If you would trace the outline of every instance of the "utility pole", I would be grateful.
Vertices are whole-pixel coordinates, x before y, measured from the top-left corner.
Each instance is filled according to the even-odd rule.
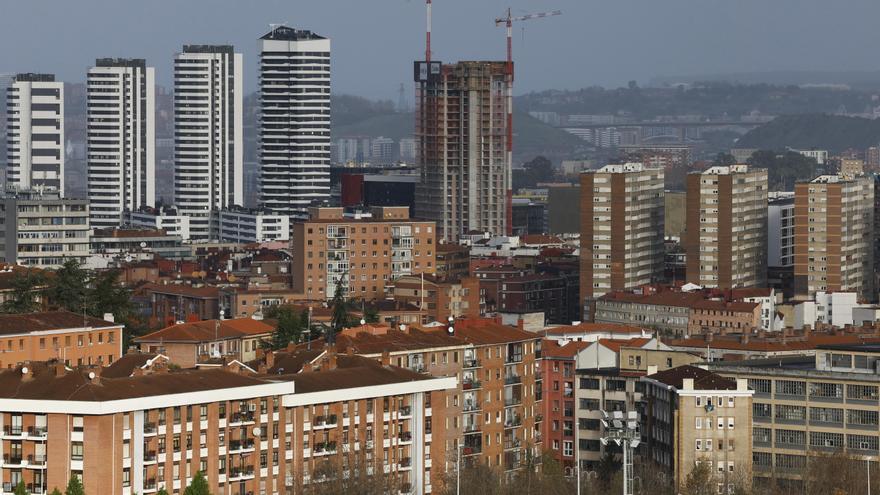
[[[611,415],[602,410],[603,417],[602,422],[605,429],[605,434],[600,440],[603,446],[613,442],[622,448],[623,456],[623,495],[634,495],[634,479],[633,464],[634,450],[640,443],[640,435],[638,427],[638,413],[630,410],[626,415],[621,411],[613,411]]]

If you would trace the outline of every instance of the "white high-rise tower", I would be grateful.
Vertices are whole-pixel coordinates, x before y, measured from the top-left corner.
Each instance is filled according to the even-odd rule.
[[[64,168],[65,150],[64,127],[64,93],[63,82],[55,82],[55,76],[50,74],[17,74],[7,92],[7,187],[20,190],[39,188],[56,191],[63,196],[64,189]]]
[[[190,217],[191,241],[205,241],[211,239],[211,211],[243,204],[243,109],[242,54],[234,52],[232,46],[187,45],[175,58],[174,70],[175,152],[174,200],[181,214]]]
[[[88,70],[88,193],[90,205],[90,224],[95,227],[114,227],[120,225],[124,210],[136,211],[144,206],[155,206],[155,81],[154,68],[147,67],[144,59],[98,59],[95,66]]]
[[[299,30],[280,25],[260,39],[260,92],[261,104],[260,137],[260,194],[262,206],[270,211],[288,215],[305,216],[307,206],[328,199],[330,187],[330,40],[306,30]]]

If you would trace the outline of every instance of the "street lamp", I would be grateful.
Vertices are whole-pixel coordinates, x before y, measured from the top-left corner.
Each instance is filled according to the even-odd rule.
[[[463,452],[464,444],[460,443],[457,447],[456,470],[456,495],[460,495],[461,473],[461,459]]]
[[[623,457],[623,495],[634,495],[633,460],[633,451],[640,443],[640,435],[638,427],[638,412],[630,411],[625,414],[621,411],[613,411],[611,415],[602,410],[603,417],[601,421],[605,429],[605,435],[600,440],[603,446],[611,442],[622,447]]]

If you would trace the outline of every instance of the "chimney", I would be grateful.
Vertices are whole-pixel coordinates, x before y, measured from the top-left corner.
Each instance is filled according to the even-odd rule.
[[[350,356],[355,354],[355,350],[353,346],[349,345],[345,347],[345,354]]]
[[[337,368],[337,355],[335,351],[331,351],[333,352],[328,353],[327,360],[328,365],[327,369],[332,370]]]
[[[67,373],[66,365],[62,362],[59,361],[54,364],[54,369],[55,375],[56,377],[63,376]]]
[[[707,330],[705,334],[703,335],[705,342],[712,342],[714,337],[713,334],[713,332]]]
[[[682,390],[684,391],[689,390],[693,390],[694,388],[694,382],[693,378],[683,378],[682,381]]]
[[[275,360],[275,353],[271,351],[265,353],[265,364],[267,368],[270,368],[274,366]]]
[[[517,321],[517,328],[521,330],[524,330],[525,324],[524,320],[521,316]]]
[[[745,332],[741,334],[740,341],[743,344],[748,344],[750,339],[750,335],[746,332]]]
[[[656,365],[648,365],[647,370],[647,375],[649,376],[658,373],[658,366]]]
[[[103,320],[115,323],[115,319],[113,313],[104,313],[103,318]]]
[[[390,352],[388,350],[384,350],[382,353],[381,358],[381,364],[384,366],[390,366],[391,362]]]

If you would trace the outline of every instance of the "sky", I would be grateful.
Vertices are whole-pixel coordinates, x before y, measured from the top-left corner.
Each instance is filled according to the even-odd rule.
[[[521,23],[514,26],[515,94],[551,89],[575,89],[593,85],[622,86],[632,79],[646,84],[652,77],[737,72],[763,72],[780,70],[869,71],[880,70],[880,30],[873,24],[880,15],[880,2],[871,0],[434,0],[433,60],[504,59],[504,30],[492,21],[511,7],[515,15],[561,8],[563,15]],[[114,57],[145,58],[156,70],[158,83],[170,86],[173,55],[185,44],[231,43],[244,54],[246,91],[256,89],[257,38],[269,30],[269,23],[284,23],[292,27],[311,30],[332,39],[333,92],[396,100],[402,82],[408,99],[412,98],[412,60],[424,58],[425,5],[420,0],[0,0],[0,73],[52,72],[64,81],[81,82],[95,58]]]

